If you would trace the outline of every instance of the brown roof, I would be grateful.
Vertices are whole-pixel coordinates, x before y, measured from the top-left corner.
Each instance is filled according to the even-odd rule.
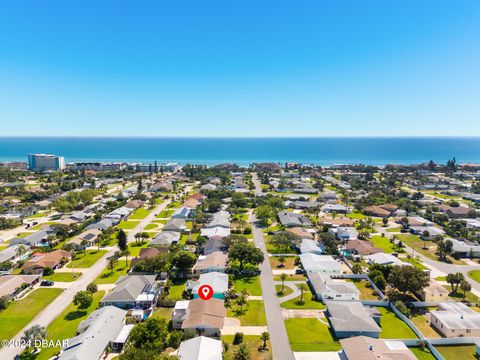
[[[226,267],[227,259],[227,255],[224,253],[217,251],[216,251],[202,257],[199,257],[195,265],[194,264],[193,270],[200,270],[205,269],[211,267],[217,267],[224,268]]]
[[[141,248],[140,251],[139,255],[133,259],[132,258],[131,265],[132,267],[138,262],[147,258],[152,258],[162,253],[160,250],[154,247],[150,247],[146,248]]]
[[[135,209],[139,208],[139,207],[143,206],[144,202],[140,200],[131,200],[124,205],[124,206],[128,208]]]
[[[10,296],[15,293],[16,289],[20,287],[21,285],[26,284],[30,285],[35,282],[40,278],[40,275],[5,275],[0,277],[0,297],[6,296]]]
[[[196,193],[192,195],[189,197],[195,199],[199,201],[203,199],[204,197],[204,195],[200,193]]]
[[[200,201],[194,198],[190,198],[186,200],[183,205],[185,207],[193,209],[197,207],[199,205]]]
[[[388,347],[388,341],[393,341],[391,340],[377,339],[364,336],[357,336],[339,340],[343,349],[347,356],[348,360],[417,360],[416,356],[407,348],[396,349]]]
[[[393,204],[384,204],[379,206],[380,208],[381,206],[381,208],[390,212],[395,212],[398,208],[399,207]]]
[[[289,228],[285,231],[287,231],[298,237],[303,238],[313,239],[314,238],[313,234],[312,234],[309,232],[300,227],[292,227],[294,228]]]
[[[363,209],[363,212],[370,215],[382,217],[386,217],[390,216],[391,212],[379,206],[372,205],[374,206],[370,206]]]
[[[451,207],[445,211],[447,215],[451,217],[460,216],[465,216],[469,214],[471,210],[470,208],[464,206],[460,206],[458,207]]]
[[[39,253],[33,256],[30,260],[25,263],[23,267],[24,271],[28,271],[33,268],[38,268],[53,267],[59,264],[64,259],[71,259],[71,252],[60,249],[52,252],[46,253]]]
[[[222,329],[223,327],[224,319],[226,315],[226,310],[223,300],[213,298],[207,301],[200,299],[190,300],[188,309],[189,313],[188,318],[182,323],[182,329],[186,329],[199,327],[208,327]]]
[[[349,240],[346,244],[346,249],[349,250],[354,250],[359,253],[357,254],[366,255],[371,255],[371,254],[383,252],[381,248],[375,248],[371,242],[362,240]]]
[[[336,218],[334,219],[326,217],[324,217],[319,219],[319,223],[324,224],[322,223],[335,225],[342,226],[353,226],[355,222],[353,219],[347,218]]]
[[[87,230],[76,236],[71,240],[70,239],[69,243],[74,243],[80,245],[83,239],[90,241],[96,242],[96,240],[101,233],[101,231],[97,229],[89,229],[91,230]]]

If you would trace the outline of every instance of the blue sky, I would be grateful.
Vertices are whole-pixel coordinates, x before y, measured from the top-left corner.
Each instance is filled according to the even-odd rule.
[[[55,136],[70,135],[111,136],[417,136],[480,135],[480,1],[406,0],[393,2],[364,0],[260,1],[117,1],[11,0],[0,3],[0,110],[1,136]]]

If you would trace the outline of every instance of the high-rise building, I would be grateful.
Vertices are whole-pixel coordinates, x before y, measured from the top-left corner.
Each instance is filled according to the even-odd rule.
[[[28,166],[29,170],[36,171],[60,170],[63,170],[65,166],[64,157],[60,156],[57,156],[49,154],[28,154]]]

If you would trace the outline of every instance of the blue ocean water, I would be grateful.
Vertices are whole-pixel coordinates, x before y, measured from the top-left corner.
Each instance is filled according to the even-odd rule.
[[[412,164],[432,160],[442,163],[455,156],[459,163],[480,163],[480,138],[442,138],[426,137],[404,138],[143,138],[59,137],[44,138],[28,137],[0,137],[0,161],[26,161],[28,153],[50,153],[64,156],[66,162],[85,161],[121,161],[150,163],[154,161],[202,164],[215,164],[227,162],[233,162],[243,165],[247,165],[253,162],[297,162],[310,164],[329,165],[339,163],[358,163],[380,165],[389,163],[402,164]]]

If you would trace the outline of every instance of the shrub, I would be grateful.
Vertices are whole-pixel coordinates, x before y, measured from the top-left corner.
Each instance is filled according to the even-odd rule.
[[[90,283],[87,287],[87,291],[91,293],[92,294],[96,293],[98,290],[98,288],[96,284],[94,283]]]
[[[244,337],[243,333],[238,332],[234,334],[233,344],[236,345],[243,343],[243,339]]]
[[[243,234],[247,235],[252,233],[252,229],[251,227],[247,227],[243,230]]]
[[[47,266],[48,267],[45,267],[43,272],[43,276],[48,276],[53,275],[54,271],[52,268]]]

